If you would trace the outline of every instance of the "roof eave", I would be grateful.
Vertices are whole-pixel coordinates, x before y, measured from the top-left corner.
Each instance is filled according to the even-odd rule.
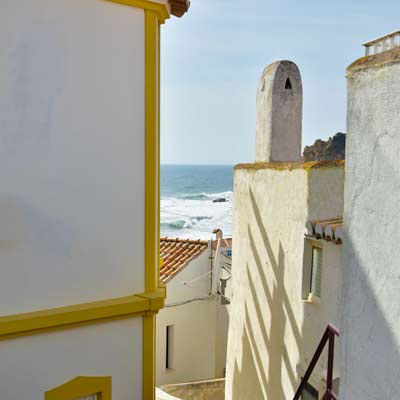
[[[179,18],[183,16],[189,9],[190,5],[190,1],[188,0],[169,0],[170,4],[171,12],[171,14]]]

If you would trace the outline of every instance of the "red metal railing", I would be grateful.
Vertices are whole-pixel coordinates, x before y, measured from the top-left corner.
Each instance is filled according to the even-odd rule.
[[[305,374],[294,396],[293,400],[299,400],[304,389],[327,343],[328,343],[328,357],[327,380],[327,386],[326,391],[324,395],[323,400],[338,400],[337,396],[333,393],[333,370],[334,348],[334,344],[335,336],[340,336],[339,330],[334,326],[329,323],[324,333],[315,353]]]

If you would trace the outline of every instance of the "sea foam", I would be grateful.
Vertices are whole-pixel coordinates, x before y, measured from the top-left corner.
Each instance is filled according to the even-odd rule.
[[[232,191],[218,193],[205,193],[183,194],[176,197],[171,197],[161,198],[161,236],[198,239],[210,239],[212,235],[212,231],[217,228],[221,228],[226,236],[232,235]],[[224,199],[224,202],[212,202],[218,199]]]

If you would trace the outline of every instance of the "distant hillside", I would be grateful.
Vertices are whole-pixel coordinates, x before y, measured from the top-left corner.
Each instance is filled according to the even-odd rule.
[[[333,160],[345,160],[345,153],[346,133],[337,132],[333,137],[331,137],[326,141],[320,139],[316,140],[314,144],[310,146],[305,146],[302,158],[304,162],[310,161]]]

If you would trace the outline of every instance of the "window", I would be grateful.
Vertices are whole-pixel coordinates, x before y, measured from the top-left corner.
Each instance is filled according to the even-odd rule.
[[[307,382],[305,388],[303,391],[301,397],[302,400],[318,400],[318,391],[313,387],[309,384]]]
[[[302,285],[302,296],[303,300],[314,303],[318,303],[321,296],[322,278],[323,249],[323,244],[319,241],[306,238],[304,244],[303,274]]]
[[[166,369],[174,369],[175,365],[174,354],[174,325],[168,325],[166,328]]]
[[[321,297],[321,280],[322,258],[322,248],[313,246],[312,249],[311,268],[310,291],[311,294],[319,298]]]
[[[290,90],[292,89],[292,85],[290,80],[288,77],[285,83],[285,88],[286,90]]]

